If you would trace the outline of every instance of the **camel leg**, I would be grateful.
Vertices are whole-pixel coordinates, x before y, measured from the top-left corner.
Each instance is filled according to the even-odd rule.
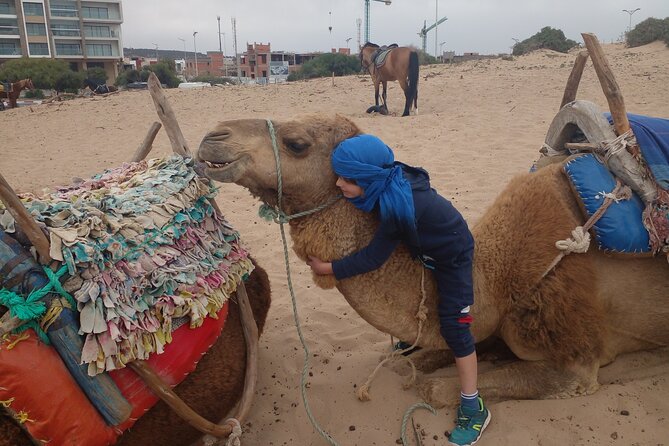
[[[599,386],[597,379],[598,364],[573,364],[561,369],[557,368],[554,364],[546,361],[516,361],[478,374],[478,387],[481,394],[487,401],[496,401],[514,399],[533,399],[562,398],[580,395],[589,394],[597,390]],[[460,385],[457,376],[449,377],[442,377],[425,379],[419,386],[419,392],[426,401],[435,407],[454,406],[458,404],[460,393]]]

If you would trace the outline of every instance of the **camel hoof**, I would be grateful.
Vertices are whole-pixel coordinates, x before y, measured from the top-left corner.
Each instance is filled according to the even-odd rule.
[[[445,407],[454,408],[459,404],[459,384],[457,378],[452,378],[443,377],[439,378],[432,378],[424,380],[418,384],[418,391],[422,398],[429,404],[436,409]]]

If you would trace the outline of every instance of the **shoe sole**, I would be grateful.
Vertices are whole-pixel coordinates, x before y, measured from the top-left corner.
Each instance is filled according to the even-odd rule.
[[[472,442],[466,445],[459,445],[454,443],[448,442],[449,445],[454,446],[471,446],[477,443],[480,439],[484,430],[485,430],[491,420],[491,413],[492,412],[488,411],[488,415],[486,419],[483,424],[478,437]]]

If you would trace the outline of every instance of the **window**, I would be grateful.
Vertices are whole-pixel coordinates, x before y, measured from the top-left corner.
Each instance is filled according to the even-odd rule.
[[[82,17],[90,19],[109,19],[109,12],[108,8],[100,7],[82,7]]]
[[[87,56],[92,57],[112,57],[112,48],[111,44],[86,44],[87,52]]]
[[[46,28],[44,24],[42,23],[26,23],[26,27],[27,35],[32,36],[46,36]]]
[[[19,35],[18,21],[15,19],[0,19],[0,35]]]
[[[29,43],[29,52],[31,56],[48,56],[49,54],[49,49],[48,44],[44,43]]]
[[[85,25],[84,27],[85,37],[97,37],[108,38],[112,36],[109,26],[103,26]]]
[[[55,4],[55,3],[51,5],[51,16],[56,17],[78,17],[76,5],[74,4]]]
[[[18,40],[0,39],[0,55],[6,56],[11,55],[21,56],[21,50],[20,45]]]
[[[52,34],[55,36],[76,37],[80,37],[80,31],[78,23],[60,23],[52,22],[51,27]]]
[[[0,1],[0,14],[12,15],[16,15],[16,11],[15,9],[14,2],[5,0],[4,1]]]
[[[77,43],[56,43],[56,54],[59,56],[78,56],[82,55],[82,51],[81,44]]]
[[[24,15],[27,16],[44,16],[43,4],[39,3],[25,2],[23,3]]]

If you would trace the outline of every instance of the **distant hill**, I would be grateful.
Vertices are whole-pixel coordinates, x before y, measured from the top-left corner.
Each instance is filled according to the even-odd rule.
[[[124,48],[124,56],[130,58],[134,57],[155,58],[157,53],[159,59],[171,59],[175,60],[184,58],[184,51],[180,50],[165,50],[146,48]],[[189,59],[194,57],[194,51],[186,51],[186,55]],[[198,52],[197,56],[203,58],[207,57],[206,54]]]

